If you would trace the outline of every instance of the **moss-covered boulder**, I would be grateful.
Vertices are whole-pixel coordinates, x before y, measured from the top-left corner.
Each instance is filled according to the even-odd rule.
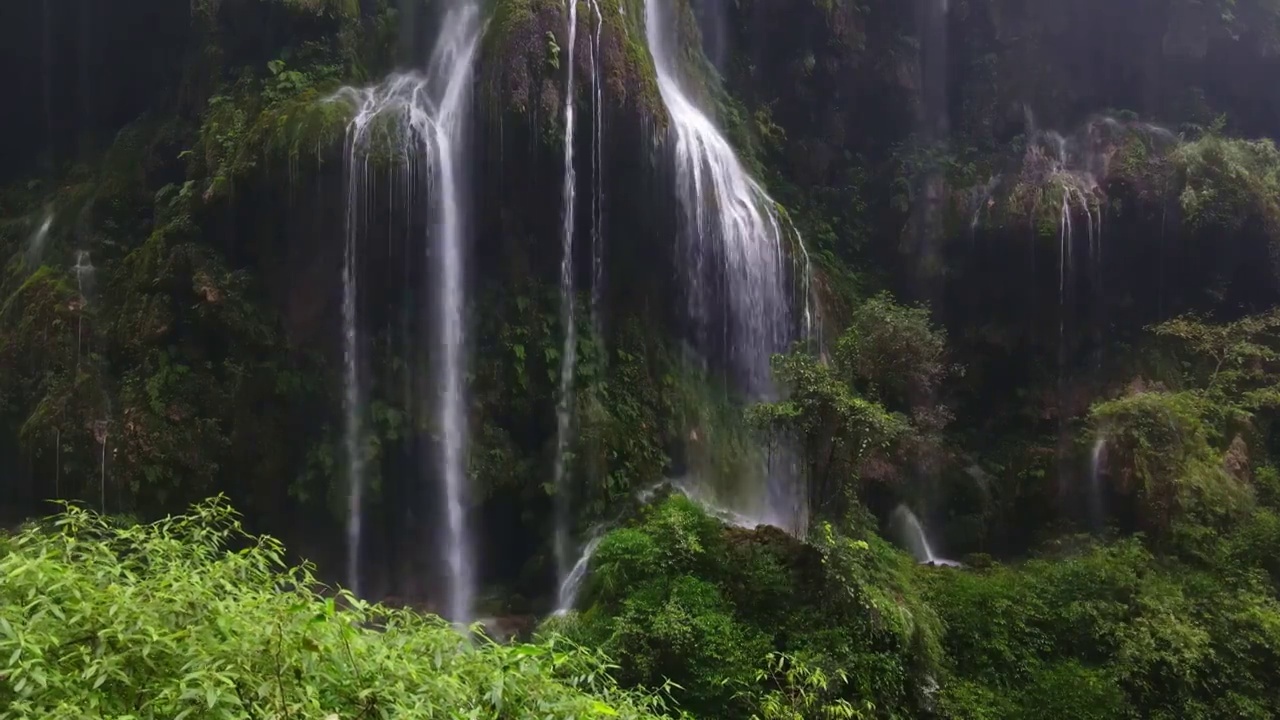
[[[492,15],[481,50],[482,88],[486,103],[503,113],[512,112],[537,118],[542,123],[562,124],[565,65],[568,55],[568,8],[563,0],[494,0]],[[575,58],[576,90],[580,103],[591,103],[590,78],[599,72],[604,104],[610,109],[640,115],[656,121],[665,114],[659,95],[652,61],[645,42],[643,3],[638,0],[573,0],[578,3]],[[599,53],[595,67],[592,63],[598,37]]]
[[[757,674],[756,668],[772,666],[779,654],[798,657],[833,679],[819,691],[829,703],[844,701],[861,708],[873,696],[880,712],[907,712],[924,701],[921,691],[938,662],[938,628],[935,614],[923,604],[910,579],[915,572],[928,572],[873,534],[851,528],[849,536],[821,524],[806,544],[774,528],[748,529],[724,526],[681,495],[644,510],[638,524],[611,532],[600,545],[593,562],[583,615],[557,625],[562,630],[605,647],[620,664],[619,677],[628,683],[644,685],[674,682],[673,694],[683,708],[703,718],[743,717],[759,710],[759,697],[774,687],[771,673]]]

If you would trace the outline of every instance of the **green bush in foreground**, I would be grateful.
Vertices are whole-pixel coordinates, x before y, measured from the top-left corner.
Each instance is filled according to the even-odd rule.
[[[318,584],[307,567],[286,568],[278,541],[246,535],[230,510],[218,499],[195,507],[189,515],[140,526],[126,526],[73,507],[46,526],[0,540],[0,718],[377,718],[658,718],[662,702],[654,695],[620,691],[609,678],[603,658],[563,643],[501,646],[485,641],[469,642],[440,619],[368,605],[344,593],[326,599],[313,593]]]

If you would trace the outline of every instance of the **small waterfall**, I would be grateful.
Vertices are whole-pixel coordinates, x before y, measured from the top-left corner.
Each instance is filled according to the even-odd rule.
[[[464,199],[462,136],[466,129],[474,57],[481,33],[479,7],[470,0],[452,0],[447,7],[426,73],[396,73],[374,87],[341,89],[334,99],[348,102],[355,111],[347,130],[347,244],[344,268],[344,333],[347,355],[345,368],[350,515],[348,525],[349,577],[358,583],[362,512],[365,391],[360,376],[358,302],[359,249],[368,213],[369,161],[376,140],[388,140],[394,145],[392,155],[404,165],[409,208],[415,202],[420,176],[425,178],[431,220],[421,255],[432,260],[436,295],[433,347],[440,352],[433,375],[437,427],[441,435],[439,453],[445,533],[443,548],[449,584],[448,618],[461,624],[471,620],[475,588],[469,536],[467,526],[465,374]]]
[[[557,616],[563,616],[575,609],[577,600],[586,577],[592,559],[605,534],[604,530],[593,532],[591,538],[583,549],[578,559],[560,583],[557,600],[557,608],[553,614]]]
[[[567,74],[564,109],[565,127],[562,208],[562,255],[560,271],[561,321],[564,332],[564,342],[561,357],[559,395],[557,406],[557,432],[553,490],[555,494],[555,525],[554,548],[558,576],[563,583],[571,571],[569,563],[571,526],[570,503],[571,482],[567,465],[574,406],[574,376],[576,364],[577,344],[574,277],[574,241],[576,206],[576,174],[574,166],[574,150],[576,125],[575,66],[578,0],[566,0],[568,7],[568,23]]]
[[[635,492],[635,501],[641,505],[646,505],[654,500],[660,490],[667,487],[683,495],[710,515],[729,525],[746,529],[753,529],[766,523],[759,521],[718,505],[714,499],[700,489],[699,485],[681,477],[663,480]],[[563,616],[575,609],[577,600],[590,568],[590,563],[604,537],[622,522],[620,518],[594,526],[590,533],[588,541],[580,552],[577,560],[560,582],[557,597],[557,608],[552,615]]]
[[[28,240],[25,258],[28,267],[35,267],[41,262],[54,219],[54,213],[52,207],[46,209],[42,222]]]
[[[903,543],[920,564],[926,564],[948,566],[959,566],[957,562],[939,557],[934,552],[928,540],[922,524],[911,510],[904,505],[900,505],[892,512],[891,521]]]
[[[676,192],[682,211],[681,258],[689,317],[699,353],[722,356],[739,390],[751,402],[777,397],[770,366],[772,355],[785,350],[795,335],[789,287],[791,281],[786,240],[774,201],[746,171],[731,146],[708,116],[695,105],[678,78],[678,48],[668,40],[674,25],[663,8],[664,0],[645,0],[648,46],[654,61],[659,91],[668,111],[676,174]],[[801,482],[792,472],[766,472],[764,486],[753,489],[733,501],[750,513],[764,513],[772,524],[798,533],[804,530],[796,511]]]
[[[601,38],[603,19],[598,0],[587,0],[593,13],[596,24],[590,47],[592,106],[592,161],[591,256],[592,260],[591,311],[592,328],[598,341],[603,339],[603,322],[601,310],[603,302],[604,272],[604,240],[603,217],[604,194],[603,167],[603,111],[602,50]]]
[[[1089,519],[1094,529],[1098,531],[1102,530],[1105,520],[1104,513],[1102,479],[1107,457],[1107,439],[1105,435],[1099,435],[1096,439],[1090,455],[1090,484],[1088,490],[1088,501]]]
[[[364,107],[347,128],[346,169],[347,187],[343,273],[342,328],[343,340],[344,427],[344,446],[348,492],[347,523],[347,558],[346,581],[353,594],[360,595],[360,565],[364,480],[364,449],[362,419],[365,411],[364,392],[360,376],[360,330],[357,309],[358,285],[358,248],[361,231],[360,214],[363,200],[368,191],[368,160],[365,133],[370,119]]]
[[[96,270],[92,263],[89,251],[80,250],[75,252],[75,263],[72,268],[76,278],[78,291],[82,299],[87,302],[92,293],[96,274]]]
[[[77,314],[77,347],[76,366],[78,371],[83,351],[83,331],[84,309],[88,306],[90,295],[92,294],[97,271],[93,265],[88,251],[81,250],[75,252],[75,265],[73,265],[72,270],[76,278],[80,304]]]
[[[94,423],[95,440],[101,445],[100,468],[100,512],[105,513],[106,460],[107,452],[107,446],[109,435],[109,423],[105,420],[99,420]]]

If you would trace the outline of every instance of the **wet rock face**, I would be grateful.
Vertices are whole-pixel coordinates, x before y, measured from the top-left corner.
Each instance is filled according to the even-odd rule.
[[[479,621],[486,636],[493,640],[501,643],[522,641],[530,638],[538,622],[538,617],[531,615],[515,615],[490,618],[484,618]]]
[[[13,0],[5,3],[0,28],[0,77],[5,81],[7,111],[0,120],[0,182],[51,169],[109,143],[116,130],[149,107],[160,89],[169,87],[181,71],[181,59],[190,24],[188,3],[147,0],[88,2],[73,0]]]

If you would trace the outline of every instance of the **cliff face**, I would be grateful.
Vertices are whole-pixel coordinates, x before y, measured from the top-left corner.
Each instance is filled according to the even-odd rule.
[[[1015,466],[1037,464],[1067,423],[1128,371],[1102,348],[1178,311],[1213,310],[1236,314],[1275,302],[1275,148],[1231,138],[1272,134],[1280,127],[1273,84],[1276,17],[1261,2],[1219,7],[1165,0],[1073,4],[954,0],[945,8],[884,0],[753,0],[678,4],[682,73],[807,243],[833,337],[873,289],[931,301],[967,371],[940,391],[960,417],[955,456],[935,496],[988,521],[1014,546],[1027,538],[1017,507],[980,505],[962,471],[965,453],[1004,457],[993,437],[1018,437]],[[157,513],[220,490],[255,520],[295,541],[329,535],[342,521],[340,334],[346,105],[327,101],[341,84],[365,85],[428,56],[435,17],[415,3],[270,0],[83,2],[10,2],[0,26],[0,67],[14,111],[0,119],[1,356],[0,454],[15,472],[1,480],[24,510],[52,497],[90,500],[122,512]],[[719,451],[698,450],[718,416],[737,416],[717,367],[690,373],[680,347],[689,335],[676,251],[679,217],[665,145],[669,123],[645,40],[643,2],[603,0],[579,5],[575,97],[579,167],[580,209],[577,262],[582,336],[572,455],[583,527],[631,492],[706,455],[730,472],[741,420],[716,435]],[[494,0],[477,60],[467,173],[475,230],[468,259],[472,473],[490,579],[532,594],[543,586],[561,340],[559,280],[567,30],[565,5],[551,0]],[[404,480],[434,428],[420,425],[405,391],[422,369],[398,354],[398,337],[422,299],[405,291],[422,258],[423,219],[402,211],[390,153],[376,158],[362,300],[368,331],[372,488],[389,591],[413,572],[420,491]],[[598,271],[591,249],[597,234],[605,247]]]

